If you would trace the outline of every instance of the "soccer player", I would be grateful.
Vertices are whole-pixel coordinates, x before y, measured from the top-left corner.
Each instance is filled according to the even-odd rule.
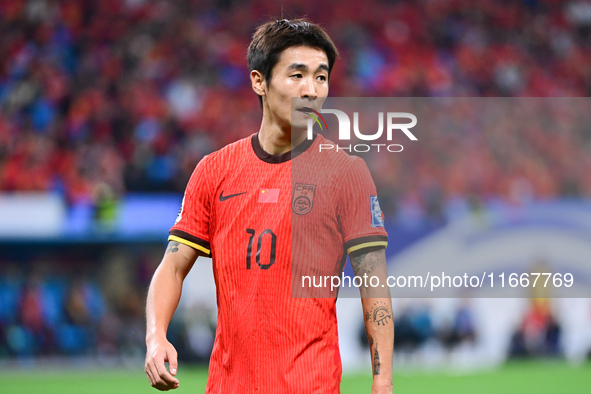
[[[252,87],[262,103],[263,119],[258,132],[207,156],[199,162],[188,184],[178,217],[170,232],[168,247],[151,283],[147,300],[146,373],[153,387],[162,390],[178,388],[176,350],[166,338],[167,327],[179,302],[183,281],[198,256],[211,257],[216,285],[218,316],[215,342],[209,365],[207,393],[335,393],[340,391],[341,369],[336,317],[336,296],[323,297],[299,284],[299,277],[316,272],[340,272],[348,252],[355,275],[377,275],[385,284],[386,272],[385,248],[387,239],[373,181],[364,160],[341,152],[319,152],[319,144],[329,142],[319,135],[307,140],[307,110],[319,110],[329,91],[329,77],[338,53],[329,36],[318,25],[299,19],[267,22],[258,28],[248,49],[248,60]],[[362,308],[371,354],[374,393],[392,392],[393,317],[389,291],[378,293],[370,287],[361,287]],[[292,111],[292,98],[297,98],[296,110]]]

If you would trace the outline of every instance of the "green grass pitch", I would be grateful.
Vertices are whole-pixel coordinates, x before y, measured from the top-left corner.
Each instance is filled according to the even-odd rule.
[[[522,393],[549,394],[563,393],[574,394],[591,393],[591,363],[578,367],[572,367],[563,362],[511,362],[498,369],[487,371],[462,374],[439,372],[415,372],[395,373],[394,380],[395,393],[435,393],[474,394]],[[157,393],[149,385],[142,370],[92,370],[88,371],[70,370],[40,371],[32,368],[32,370],[4,371],[0,370],[0,394],[52,394]],[[179,389],[171,392],[180,393],[203,393],[206,381],[207,369],[197,367],[180,367],[178,376],[181,383]],[[344,374],[341,389],[343,394],[370,393],[371,377],[367,374]]]

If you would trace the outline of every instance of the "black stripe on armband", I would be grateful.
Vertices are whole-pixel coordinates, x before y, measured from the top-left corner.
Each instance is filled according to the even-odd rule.
[[[203,252],[208,255],[212,254],[211,253],[211,247],[209,242],[178,229],[174,229],[169,231],[169,241],[176,241],[182,243],[195,249]]]
[[[345,248],[348,254],[352,252],[360,250],[364,248],[375,247],[382,247],[387,248],[387,243],[388,237],[381,235],[376,235],[370,236],[361,237],[350,240],[345,243]]]

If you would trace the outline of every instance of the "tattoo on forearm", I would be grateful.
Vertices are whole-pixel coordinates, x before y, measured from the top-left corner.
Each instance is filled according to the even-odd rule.
[[[370,317],[370,316],[369,312],[366,312],[365,315],[365,320],[368,321],[369,321]]]
[[[376,342],[376,345],[373,358],[373,374],[376,375],[380,375],[381,373],[380,368],[381,370],[380,355],[379,357],[378,346]]]
[[[174,253],[178,251],[179,250],[178,248],[179,242],[173,241],[169,242],[169,243],[165,252],[165,255],[169,253],[170,252]]]
[[[368,251],[370,252],[350,256],[351,262],[352,267],[356,275],[361,275],[365,273],[370,274],[378,264],[380,260],[380,253],[384,253],[381,251]]]
[[[392,319],[392,315],[390,310],[383,301],[377,301],[374,305],[372,315],[372,321],[380,325],[386,325]]]
[[[371,352],[371,347],[373,346],[374,342],[373,337],[370,335],[368,335],[368,341],[370,349]]]

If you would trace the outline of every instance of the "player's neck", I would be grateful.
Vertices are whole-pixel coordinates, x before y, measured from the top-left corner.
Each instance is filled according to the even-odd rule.
[[[266,127],[264,121],[258,135],[259,142],[264,151],[272,155],[280,155],[292,150],[305,140],[306,136],[305,132],[294,134],[292,134],[291,130],[285,130],[277,125]]]

